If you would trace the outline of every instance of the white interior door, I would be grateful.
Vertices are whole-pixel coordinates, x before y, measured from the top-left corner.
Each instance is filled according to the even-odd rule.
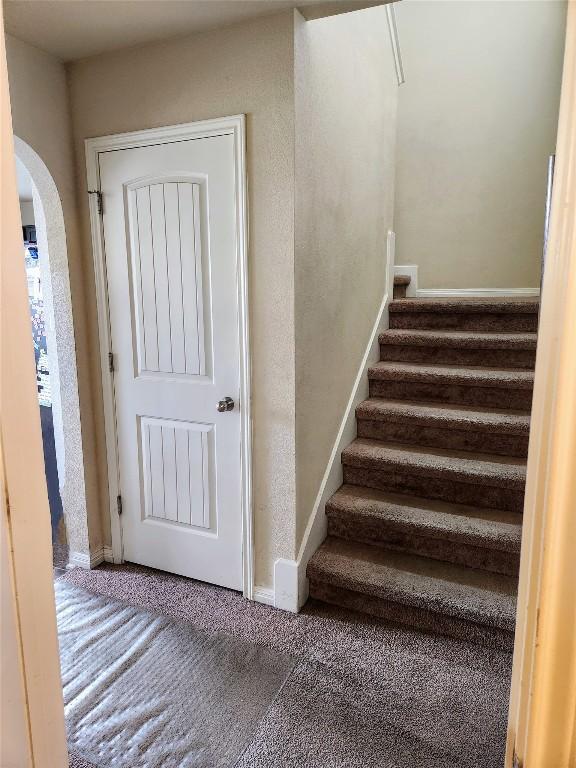
[[[114,355],[114,394],[120,491],[122,502],[121,524],[124,559],[235,589],[242,589],[241,425],[240,418],[240,360],[237,253],[238,224],[235,191],[234,138],[231,134],[102,152],[98,156],[103,206],[103,227],[112,351]],[[218,412],[216,404],[228,397],[235,401],[232,410]]]

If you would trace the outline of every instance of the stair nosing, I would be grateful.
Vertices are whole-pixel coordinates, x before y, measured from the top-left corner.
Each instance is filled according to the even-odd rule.
[[[416,328],[412,329],[390,329],[382,331],[379,335],[379,344],[383,346],[396,346],[446,348],[473,350],[512,350],[535,351],[537,344],[537,333],[533,332],[501,333],[485,331],[464,331],[421,329]]]
[[[407,363],[391,361],[379,361],[370,366],[368,370],[368,378],[372,381],[405,381],[414,383],[444,379],[448,382],[458,385],[468,385],[483,388],[507,386],[513,385],[515,389],[532,390],[534,381],[534,374],[531,370],[508,368],[491,368],[479,366],[441,365],[422,363]]]
[[[383,522],[395,530],[415,532],[424,538],[443,539],[484,549],[515,554],[520,552],[522,525],[522,514],[477,508],[466,505],[431,502],[426,499],[368,489],[370,495],[364,495],[357,486],[344,484],[326,503],[325,510],[327,517],[356,520],[361,529],[363,522]],[[487,518],[491,511],[494,516],[514,517],[518,521],[512,522]],[[469,528],[457,524],[467,520],[471,521]],[[354,540],[353,534],[349,537]]]
[[[469,484],[494,487],[502,487],[512,490],[523,490],[525,485],[526,471],[526,461],[522,459],[462,451],[452,451],[436,448],[430,449],[403,444],[364,438],[356,438],[342,453],[342,464],[352,467],[376,470],[384,470],[401,464],[404,475],[407,471],[418,475],[440,478],[448,478]]]
[[[512,297],[492,298],[488,297],[480,298],[450,298],[446,297],[432,298],[414,298],[394,299],[389,303],[389,311],[393,313],[425,313],[468,314],[537,315],[539,311],[539,299],[535,297],[521,299]]]
[[[329,536],[308,564],[308,574],[310,579],[411,607],[507,631],[514,631],[516,599],[513,594],[500,592],[459,580],[446,578],[447,574],[466,576],[470,579],[474,575],[480,582],[513,585],[513,578],[434,560],[417,555],[394,553],[371,545],[349,542],[343,547],[336,546],[335,553],[330,550],[336,540]],[[362,559],[339,554],[338,548],[354,553],[374,550],[380,563],[367,563]],[[418,568],[427,568],[438,575],[420,573],[397,567],[402,562],[411,563]],[[503,608],[509,603],[507,612],[495,610],[486,602],[490,593]],[[461,587],[462,602],[456,601],[456,594],[450,595],[450,588]],[[353,560],[366,566],[355,567],[355,572],[350,573]],[[366,570],[380,575],[380,579],[367,577]],[[406,584],[402,585],[402,574],[406,575]],[[442,568],[446,577],[438,576]]]
[[[490,409],[471,406],[459,408],[459,404],[422,402],[407,400],[398,400],[381,397],[370,397],[358,404],[355,413],[358,421],[387,421],[393,423],[405,423],[416,424],[427,422],[424,426],[447,430],[467,428],[472,428],[478,432],[499,433],[510,435],[528,435],[530,426],[530,415],[524,412],[511,412],[504,409]]]

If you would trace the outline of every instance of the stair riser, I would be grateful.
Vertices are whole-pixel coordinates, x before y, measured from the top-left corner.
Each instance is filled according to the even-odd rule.
[[[524,490],[516,490],[495,486],[464,482],[447,477],[436,477],[423,474],[402,474],[402,466],[372,469],[343,465],[344,483],[393,492],[463,504],[475,505],[479,507],[517,512],[523,512]]]
[[[398,624],[407,625],[416,629],[452,637],[489,647],[509,651],[513,651],[514,637],[513,632],[491,627],[429,611],[414,608],[380,598],[340,588],[318,581],[311,574],[310,583],[310,597],[334,605],[372,615]]]
[[[535,363],[535,351],[514,349],[471,349],[465,348],[380,344],[380,360],[387,361],[413,363],[425,363],[435,365],[445,365],[480,366],[492,368],[504,367],[533,370]]]
[[[507,332],[537,332],[538,326],[538,315],[531,313],[481,313],[417,312],[396,312],[390,311],[390,329],[424,329],[433,330],[442,329],[447,330]]]
[[[447,404],[451,403],[492,408],[510,409],[527,412],[531,410],[532,396],[532,389],[514,389],[509,386],[495,387],[482,387],[444,383],[440,381],[426,382],[406,381],[397,378],[393,380],[370,379],[370,396],[394,399],[436,402]]]
[[[393,299],[401,299],[406,298],[407,285],[393,285]]]
[[[468,567],[517,577],[519,566],[519,554],[471,545],[456,541],[420,535],[417,530],[400,530],[395,526],[385,521],[328,513],[328,535],[389,549],[419,555]]]
[[[373,420],[357,419],[357,426],[358,437],[427,447],[478,452],[523,458],[527,457],[528,443],[528,436],[479,431],[474,431],[473,426],[466,429],[440,428],[420,425],[416,423],[405,423],[380,420]]]

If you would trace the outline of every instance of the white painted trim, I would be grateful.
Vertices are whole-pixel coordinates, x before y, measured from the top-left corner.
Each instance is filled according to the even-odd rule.
[[[90,562],[91,558],[87,555],[83,553],[77,552],[69,552],[68,564],[67,568],[73,568],[77,567],[85,569],[90,569]]]
[[[396,72],[398,85],[402,85],[405,81],[401,50],[396,22],[394,7],[393,2],[389,2],[386,6],[387,19]]]
[[[274,606],[274,590],[260,586],[254,586],[253,591],[253,595],[252,599],[257,602],[268,605]]]
[[[406,297],[414,297],[417,295],[418,287],[418,265],[394,265],[394,276],[405,275],[410,276],[410,282],[406,289]]]
[[[417,289],[416,294],[416,298],[455,298],[459,297],[463,298],[484,297],[537,297],[541,294],[539,288],[466,288],[464,289]]]
[[[274,566],[274,607],[291,612],[297,613],[308,597],[308,587],[307,580],[305,580],[303,592],[301,589],[299,573],[301,568],[305,572],[306,565],[299,559],[297,561],[280,558],[276,560]],[[325,523],[322,537],[318,543],[319,547],[326,535]]]
[[[119,491],[119,479],[117,455],[116,430],[113,377],[109,370],[108,355],[111,348],[107,282],[103,241],[102,221],[98,211],[96,195],[89,195],[88,199],[97,303],[98,326],[100,346],[100,359],[105,427],[109,498],[109,511],[111,526],[112,549],[114,554],[114,562],[119,563],[123,561],[121,526],[116,501]],[[85,141],[87,173],[87,185],[89,190],[96,190],[100,188],[97,140]],[[82,567],[90,567],[82,564],[74,557],[75,553],[70,553],[70,564]]]
[[[385,292],[343,416],[326,468],[323,478],[306,527],[298,555],[297,560],[277,559],[274,566],[274,606],[292,612],[297,612],[304,604],[308,597],[308,582],[306,571],[309,560],[327,536],[327,524],[324,505],[343,483],[341,452],[357,437],[356,410],[357,405],[369,396],[368,367],[380,359],[379,333],[389,327],[388,306],[393,285],[395,236],[393,232],[389,230],[387,241]]]
[[[95,568],[104,562],[113,563],[114,561],[114,557],[112,547],[104,546],[89,555],[79,552],[70,552],[68,560],[68,568],[77,567],[87,569],[91,569]]]
[[[252,469],[251,371],[250,364],[248,285],[248,238],[245,115],[237,115],[228,117],[88,139],[85,144],[88,190],[100,190],[98,155],[102,152],[225,135],[234,136],[236,209],[238,232],[237,249],[240,346],[240,381],[242,510],[243,594],[249,599],[254,599],[254,579]],[[96,195],[89,195],[89,205],[93,255],[96,283],[102,385],[103,390],[113,562],[121,563],[123,559],[121,528],[116,502],[119,491],[119,470],[117,450],[113,376],[109,373],[108,354],[111,348],[109,312],[102,221],[98,212]]]
[[[394,275],[408,275],[411,279],[406,292],[406,298],[459,298],[487,297],[536,297],[540,295],[540,288],[443,288],[433,289],[419,288],[418,277],[418,265],[394,265]]]

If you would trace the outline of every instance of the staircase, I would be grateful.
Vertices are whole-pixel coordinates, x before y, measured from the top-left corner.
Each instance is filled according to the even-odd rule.
[[[307,565],[311,597],[435,633],[452,636],[497,648],[512,649],[513,643],[523,504],[539,305],[537,299],[400,299],[390,303],[390,329],[380,335],[381,360],[369,369],[370,397],[356,408],[358,438],[342,453],[344,484],[327,503],[328,537]]]

